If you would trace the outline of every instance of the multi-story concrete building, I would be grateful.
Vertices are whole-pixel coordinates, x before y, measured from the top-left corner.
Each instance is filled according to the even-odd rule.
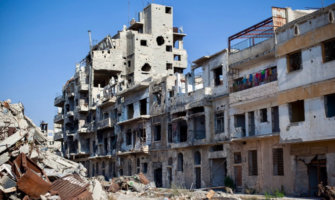
[[[64,156],[82,163],[88,168],[89,176],[102,175],[108,178],[142,172],[159,187],[170,187],[174,185],[197,188],[223,186],[227,177],[231,177],[238,191],[244,191],[248,188],[262,193],[277,190],[283,190],[288,194],[315,195],[317,183],[335,184],[334,174],[335,146],[334,118],[335,68],[334,44],[335,34],[334,14],[335,4],[317,11],[311,10],[293,10],[289,8],[273,8],[271,17],[229,37],[228,48],[209,56],[204,56],[194,61],[189,73],[183,75],[183,71],[187,66],[187,54],[183,47],[183,38],[185,34],[173,26],[173,7],[151,4],[139,13],[139,21],[132,20],[128,29],[126,26],[113,37],[108,36],[99,43],[91,47],[91,51],[76,68],[75,75],[63,86],[63,94],[54,100],[59,111],[55,118],[55,138],[64,142],[62,148]]]

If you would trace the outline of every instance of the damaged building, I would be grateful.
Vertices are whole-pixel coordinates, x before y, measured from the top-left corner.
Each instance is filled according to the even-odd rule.
[[[64,84],[61,95],[55,98],[54,105],[59,108],[54,120],[55,140],[62,141],[62,153],[64,157],[83,164],[88,170],[88,176],[102,175],[107,179],[119,176],[136,174],[141,172],[158,187],[167,187],[178,186],[188,188],[223,187],[228,176],[232,179],[236,190],[244,193],[248,188],[260,193],[282,190],[287,194],[312,196],[316,194],[318,184],[335,185],[335,103],[335,4],[318,10],[293,10],[289,8],[272,7],[272,16],[229,37],[227,48],[212,55],[202,57],[192,62],[189,73],[183,73],[187,66],[187,53],[183,46],[183,39],[186,35],[181,29],[173,26],[173,7],[151,4],[139,13],[138,20],[133,20],[114,36],[107,36],[96,45],[91,45],[89,54],[77,65],[74,76]]]

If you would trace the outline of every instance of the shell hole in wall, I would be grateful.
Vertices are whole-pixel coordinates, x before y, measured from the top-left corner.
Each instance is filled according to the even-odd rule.
[[[165,42],[163,37],[162,36],[158,36],[156,39],[157,45],[159,45],[160,46],[164,44],[164,42]]]
[[[147,63],[146,63],[142,66],[141,70],[145,72],[149,72],[151,70],[151,66]]]

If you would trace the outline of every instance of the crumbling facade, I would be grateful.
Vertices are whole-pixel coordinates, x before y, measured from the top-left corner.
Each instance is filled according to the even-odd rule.
[[[271,17],[229,37],[228,48],[209,56],[204,56],[193,62],[190,73],[183,74],[183,70],[187,68],[187,54],[183,46],[184,33],[180,29],[173,27],[173,8],[167,6],[152,4],[139,13],[139,21],[132,20],[130,25],[112,37],[108,36],[99,43],[91,47],[91,51],[76,68],[75,75],[63,86],[63,94],[55,98],[55,104],[60,112],[55,116],[55,139],[63,142],[62,148],[64,156],[81,163],[87,167],[89,176],[103,175],[108,178],[142,172],[159,187],[170,187],[176,185],[188,188],[199,188],[224,186],[226,177],[232,177],[237,191],[245,191],[270,192],[276,190],[282,190],[289,194],[315,195],[316,187],[321,181],[325,184],[335,185],[334,173],[335,169],[335,131],[334,111],[335,93],[335,31],[334,16],[335,4],[314,12],[310,10],[293,10],[289,8],[273,8]],[[242,38],[248,39],[237,43]]]

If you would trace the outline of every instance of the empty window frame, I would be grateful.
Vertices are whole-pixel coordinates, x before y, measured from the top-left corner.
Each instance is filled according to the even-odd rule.
[[[196,165],[200,165],[201,163],[201,153],[198,151],[197,150],[194,154],[194,164]]]
[[[147,172],[148,167],[148,163],[144,162],[146,163],[142,163],[142,173],[146,174]]]
[[[299,70],[302,68],[302,62],[301,51],[297,51],[299,52],[292,53],[288,55],[287,56],[287,71],[290,72],[294,71]]]
[[[217,113],[215,116],[215,132],[216,134],[221,133],[225,132],[224,131],[224,114],[222,111],[221,113]]]
[[[160,141],[161,139],[161,125],[159,124],[157,125],[155,125],[154,128],[154,141]]]
[[[330,118],[331,117],[335,117],[335,92],[334,94],[330,94],[325,96],[324,99],[325,109],[326,117]]]
[[[283,176],[284,174],[284,166],[283,153],[283,149],[281,148],[274,148],[272,152],[273,158],[273,175],[276,176]]]
[[[177,159],[178,157],[177,170],[178,171],[183,171],[183,154],[181,153],[179,153]]]
[[[173,142],[172,137],[173,139],[172,134],[172,124],[168,124],[168,143],[172,143]]]
[[[172,52],[172,46],[171,45],[167,45],[166,48],[167,53],[168,52]]]
[[[234,152],[234,164],[238,164],[242,162],[241,153],[242,152]]]
[[[134,108],[133,104],[129,104],[127,107],[127,119],[132,119],[134,114]]]
[[[130,129],[128,129],[126,133],[126,145],[131,145],[132,138],[132,134]]]
[[[166,69],[168,70],[172,69],[172,63],[166,63]]]
[[[223,85],[223,76],[222,67],[219,67],[213,70],[214,80],[214,85],[216,86]]]
[[[140,42],[141,46],[147,46],[147,40],[141,40]]]
[[[179,55],[175,54],[174,57],[174,61],[181,61],[181,55]]]
[[[258,175],[258,171],[257,154],[257,150],[252,150],[248,151],[248,164],[249,172],[249,176],[256,176]]]
[[[171,14],[171,12],[172,8],[170,7],[165,7],[165,13],[167,14]]]
[[[334,60],[335,60],[335,39],[331,39],[333,40],[329,40],[322,43],[323,58],[323,62],[328,62]]]
[[[267,109],[265,108],[261,109],[260,110],[260,121],[263,122],[267,122],[268,121],[267,114]]]
[[[291,123],[304,121],[305,119],[304,101],[303,100],[299,100],[294,102],[289,103],[289,115],[290,121]]]
[[[140,115],[146,115],[147,113],[147,99],[144,99],[140,100]]]

